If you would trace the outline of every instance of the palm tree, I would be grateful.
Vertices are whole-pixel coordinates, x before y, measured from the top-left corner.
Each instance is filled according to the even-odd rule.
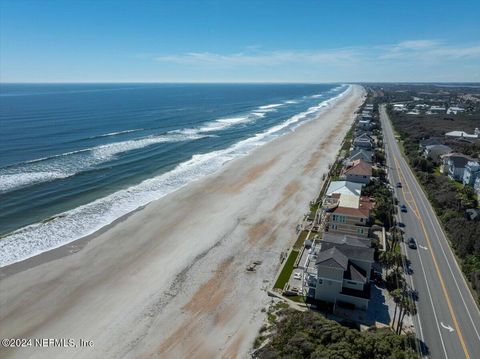
[[[398,304],[402,297],[402,290],[399,288],[391,292],[392,297],[395,303],[395,307],[394,316],[392,322],[392,328],[393,330],[394,326],[397,314]]]
[[[408,296],[404,295],[403,299],[399,303],[401,310],[400,314],[398,318],[397,327],[397,331],[396,329],[397,334],[400,334],[402,330],[403,326],[403,322],[406,315],[415,315],[417,311],[416,310],[416,306],[415,304]]]

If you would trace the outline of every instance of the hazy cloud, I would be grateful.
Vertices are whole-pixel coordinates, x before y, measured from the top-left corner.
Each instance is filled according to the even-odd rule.
[[[418,61],[423,63],[431,61],[436,62],[452,59],[480,57],[480,45],[450,45],[438,40],[419,39],[403,41],[395,44],[366,47],[358,47],[317,50],[291,50],[269,51],[259,51],[257,46],[248,48],[244,51],[236,53],[225,54],[209,52],[194,52],[164,55],[155,57],[156,61],[188,65],[197,65],[202,66],[209,65],[235,67],[240,66],[274,66],[288,64],[328,64],[343,65],[360,64],[366,61],[370,63],[377,61],[392,60],[400,60]]]

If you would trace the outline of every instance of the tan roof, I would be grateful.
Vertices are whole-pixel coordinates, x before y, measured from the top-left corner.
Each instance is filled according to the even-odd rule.
[[[333,213],[338,214],[347,215],[345,216],[365,217],[369,217],[370,213],[370,210],[373,208],[374,204],[368,197],[362,196],[360,199],[358,207],[353,208],[351,207],[347,207],[339,206],[333,210]]]
[[[349,174],[365,176],[371,176],[372,174],[372,165],[367,162],[361,159],[360,159],[353,161],[351,166],[349,168],[345,169],[343,173],[345,174]]]

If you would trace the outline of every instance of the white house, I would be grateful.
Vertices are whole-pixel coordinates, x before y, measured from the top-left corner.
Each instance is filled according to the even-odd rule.
[[[474,186],[476,180],[480,175],[480,163],[476,161],[469,161],[465,166],[463,177],[463,184],[466,186]]]
[[[454,106],[450,107],[449,107],[447,111],[447,114],[455,114],[460,113],[465,111],[465,109],[460,107]]]
[[[477,177],[474,184],[474,190],[478,197],[479,199],[480,197],[480,176],[477,176]]]
[[[446,138],[447,137],[456,138],[475,139],[478,139],[480,134],[480,132],[477,127],[474,132],[473,134],[469,134],[463,131],[453,131],[445,133]]]
[[[464,172],[466,164],[470,161],[473,161],[470,157],[460,153],[452,153],[441,156],[443,165],[443,173],[445,173],[452,179],[460,181],[463,181]]]

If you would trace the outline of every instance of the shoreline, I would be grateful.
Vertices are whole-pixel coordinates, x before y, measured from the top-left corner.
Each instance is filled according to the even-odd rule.
[[[42,264],[47,262],[65,257],[75,253],[83,249],[89,242],[115,226],[115,225],[124,221],[137,212],[142,210],[158,201],[163,199],[191,184],[200,181],[208,181],[209,176],[214,176],[215,174],[224,170],[230,166],[234,166],[236,161],[240,160],[245,157],[253,155],[256,151],[261,150],[262,146],[256,149],[244,156],[236,158],[228,162],[219,169],[199,179],[194,180],[179,188],[163,196],[137,208],[127,213],[89,234],[69,242],[10,264],[0,267],[0,279]],[[334,101],[333,106],[352,91],[353,85],[349,85],[349,88],[337,96],[324,101],[326,102]],[[278,137],[267,143],[268,144],[275,141],[281,141],[283,137],[292,133],[288,133]],[[324,112],[329,110],[331,106],[322,109],[318,116],[321,116]],[[300,126],[306,125],[313,120],[309,120],[299,125]]]
[[[97,351],[79,349],[74,354],[79,357],[187,357],[194,353],[198,357],[226,356],[231,357],[247,353],[264,319],[261,309],[270,301],[265,291],[279,267],[278,256],[295,238],[295,225],[306,209],[305,204],[317,194],[321,176],[335,156],[354,117],[354,112],[363,100],[364,90],[354,84],[349,93],[323,112],[314,120],[301,125],[293,132],[277,138],[243,157],[233,160],[217,171],[124,216],[91,235],[39,255],[0,269],[0,282],[5,294],[1,296],[0,333],[6,337],[70,337],[94,340]],[[5,357],[63,357],[73,355],[65,347],[51,350],[3,350]],[[245,265],[260,258],[263,262],[255,274],[245,273]]]

